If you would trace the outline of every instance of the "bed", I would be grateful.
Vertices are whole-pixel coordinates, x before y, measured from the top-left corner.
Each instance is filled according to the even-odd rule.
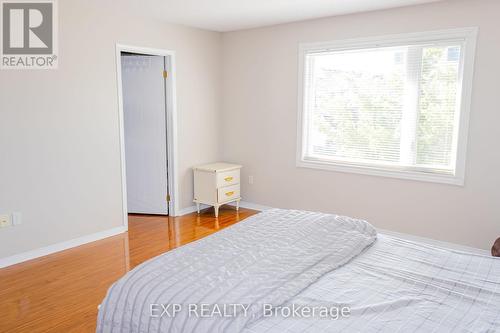
[[[380,234],[367,222],[337,215],[291,210],[272,209],[256,215],[210,236],[156,257],[135,268],[112,286],[100,307],[96,332],[364,332],[494,332],[500,329],[500,262],[498,258],[450,250]],[[336,309],[326,314],[313,311],[322,309]],[[208,309],[203,317],[202,305]]]

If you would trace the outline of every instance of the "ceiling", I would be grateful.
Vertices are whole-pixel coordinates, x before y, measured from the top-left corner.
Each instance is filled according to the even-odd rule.
[[[309,19],[376,10],[399,7],[435,2],[443,0],[152,0],[146,1],[128,0],[134,13],[139,13],[174,23],[210,30],[222,32],[252,28]]]

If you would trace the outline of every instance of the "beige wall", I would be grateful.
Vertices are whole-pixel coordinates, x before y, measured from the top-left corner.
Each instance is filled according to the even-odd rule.
[[[156,22],[148,19],[128,17],[117,5],[116,1],[59,0],[59,69],[32,71],[0,71],[0,211],[5,212],[20,211],[23,215],[23,225],[0,229],[0,258],[105,230],[122,225],[121,187],[115,54],[115,43],[175,50],[177,58],[178,130],[180,208],[192,206],[192,165],[217,160],[219,156],[218,122],[220,106],[221,66],[221,34]]]
[[[429,5],[310,21],[224,34],[210,32],[152,21],[118,9],[112,0],[59,0],[59,70],[0,71],[0,212],[22,211],[23,225],[0,229],[0,258],[120,226],[122,222],[117,94],[115,72],[115,43],[169,49],[177,51],[177,81],[180,208],[192,206],[192,165],[221,159],[243,163],[243,197],[247,201],[273,206],[334,212],[367,219],[378,227],[487,249],[500,230],[500,151],[494,145],[500,141],[500,132],[496,128],[500,121],[498,85],[500,50],[497,15],[500,5],[497,0],[452,1]],[[460,187],[299,168],[295,167],[297,98],[297,43],[429,30],[465,26],[480,26],[471,118],[465,187]],[[254,185],[247,184],[248,175],[254,175]]]
[[[500,94],[498,82],[500,75],[500,29],[498,18],[500,11],[500,0],[458,0],[427,5],[308,21],[223,34],[223,130],[222,150],[224,159],[242,164],[242,195],[244,200],[269,206],[333,212],[366,219],[377,227],[487,249],[500,234],[500,150],[495,147],[500,141]],[[461,27],[476,26],[480,28],[477,52],[467,160],[466,183],[464,187],[300,168],[295,167],[296,150],[297,88],[297,48],[299,42],[311,42]],[[248,175],[254,175],[254,185],[248,185]]]

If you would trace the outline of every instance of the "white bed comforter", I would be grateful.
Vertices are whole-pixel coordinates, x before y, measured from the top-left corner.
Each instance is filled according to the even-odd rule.
[[[245,329],[244,333],[330,333],[334,332],[363,333],[489,333],[500,332],[500,258],[480,255],[447,249],[393,237],[378,233],[375,244],[347,264],[325,275],[312,285],[290,300],[289,303],[307,305],[340,303],[351,308],[350,317],[337,320],[323,320],[315,318],[287,318],[280,316],[262,318]]]
[[[262,316],[264,304],[281,305],[294,297],[325,274],[347,263],[375,241],[377,233],[372,226],[364,221],[328,214],[273,209],[248,218],[244,221],[205,238],[161,255],[135,268],[111,287],[99,310],[97,332],[237,332],[257,321]],[[207,304],[214,305],[245,304],[250,307],[244,312],[240,309],[237,316],[199,318],[189,313],[188,304]],[[152,316],[152,305],[182,304],[182,309],[173,316]]]

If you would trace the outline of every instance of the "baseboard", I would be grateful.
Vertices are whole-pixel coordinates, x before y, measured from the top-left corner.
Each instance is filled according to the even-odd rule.
[[[192,213],[197,211],[197,207],[195,205],[193,206],[187,207],[179,210],[176,216],[181,216]],[[204,204],[200,204],[200,210],[210,207],[210,206]]]
[[[128,231],[125,226],[118,227],[70,240],[54,244],[44,247],[18,254],[3,258],[0,258],[0,268],[2,268],[23,262],[41,257],[68,249],[116,235]]]
[[[476,254],[481,255],[491,256],[491,253],[487,250],[471,247],[454,243],[447,242],[433,239],[409,234],[403,233],[377,228],[377,231],[382,234],[399,238],[404,239],[409,241],[425,243],[426,244],[448,249]]]
[[[197,210],[196,206],[192,206],[184,208],[178,210],[176,216],[181,216],[192,213],[196,211],[198,211]]]
[[[96,233],[67,241],[51,245],[0,259],[0,268],[2,268],[41,257],[102,239],[116,235],[127,231],[125,226],[118,227]],[[444,248],[489,256],[490,252],[486,250],[467,246],[413,235],[377,228],[378,231],[382,234],[400,238],[411,241],[420,242]],[[244,201],[240,201],[240,207],[260,211],[271,209],[272,207]],[[196,211],[196,206],[192,206],[180,210],[178,216],[185,215]],[[210,206],[205,205],[201,205],[201,210]],[[235,203],[228,204],[235,206]]]
[[[261,211],[273,208],[271,207],[244,201],[240,201],[239,207],[244,208],[260,211]],[[197,207],[195,206],[191,206],[179,210],[179,211],[177,216],[181,216],[192,213],[197,211]],[[208,208],[213,206],[206,205],[204,204],[200,204],[200,210]],[[226,205],[232,206],[236,206],[236,202],[231,202]]]
[[[267,206],[249,202],[245,201],[240,201],[239,207],[260,211],[264,211],[265,210],[272,209],[272,207]],[[228,204],[232,206],[236,206],[236,202],[232,202]]]

